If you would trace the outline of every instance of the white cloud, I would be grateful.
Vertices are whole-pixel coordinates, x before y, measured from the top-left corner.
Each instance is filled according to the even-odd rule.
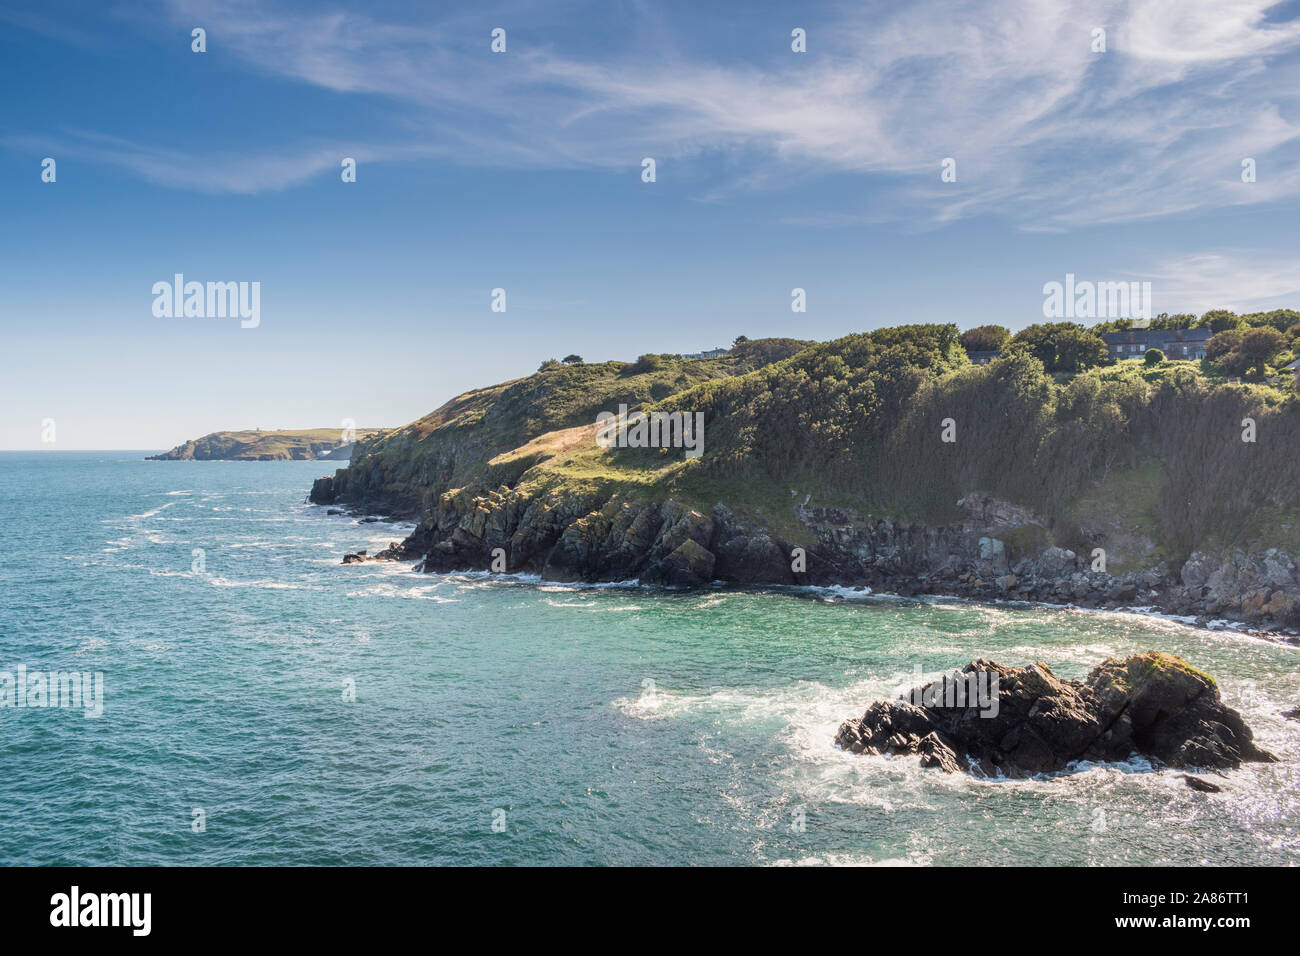
[[[701,29],[697,21],[655,15],[647,24],[656,41],[561,53],[545,38],[581,35],[586,18],[572,7],[552,12],[546,28],[514,33],[508,55],[490,55],[482,16],[428,23],[383,22],[368,15],[282,9],[253,2],[169,3],[174,23],[205,22],[211,39],[262,71],[340,93],[380,96],[410,122],[410,141],[370,145],[374,157],[444,155],[460,163],[632,168],[642,157],[740,156],[727,167],[741,172],[709,195],[787,184],[825,173],[890,175],[889,190],[867,204],[811,211],[793,221],[827,224],[898,218],[939,222],[991,211],[1039,230],[1164,216],[1192,210],[1282,200],[1300,195],[1300,20],[1271,24],[1266,17],[1273,0],[1009,0],[999,3],[922,0],[807,16],[810,53],[780,55],[788,30],[750,28],[718,56],[682,53],[672,34]],[[209,160],[139,148],[116,156],[156,181],[231,191],[293,186],[334,155],[311,145],[285,159]],[[939,183],[939,161],[949,155],[958,159],[958,183]],[[1240,183],[1240,161],[1249,155],[1259,161],[1259,182]],[[1108,53],[1092,53],[1092,29],[1108,29]]]
[[[1200,314],[1211,308],[1226,308],[1239,312],[1264,311],[1276,308],[1292,308],[1300,294],[1300,265],[1295,259],[1266,255],[1246,250],[1220,250],[1188,254],[1163,261],[1141,277],[1152,281],[1152,297],[1156,311],[1174,313],[1189,312]]]

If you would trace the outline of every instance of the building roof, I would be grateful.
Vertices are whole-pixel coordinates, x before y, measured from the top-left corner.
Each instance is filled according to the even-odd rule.
[[[1144,329],[1103,333],[1102,338],[1108,345],[1125,344],[1146,344],[1154,346],[1170,341],[1189,342],[1206,342],[1215,334],[1208,328],[1162,330]]]

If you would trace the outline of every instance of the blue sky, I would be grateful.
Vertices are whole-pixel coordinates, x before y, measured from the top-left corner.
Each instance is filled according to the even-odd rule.
[[[1151,281],[1156,312],[1300,305],[1300,1],[1226,0],[1115,2],[749,4],[738,18],[733,5],[688,3],[404,4],[189,3],[0,3],[0,288],[2,449],[41,447],[41,421],[55,419],[58,448],[162,448],[219,428],[403,424],[467,389],[531,373],[543,359],[578,352],[590,361],[727,345],[737,334],[827,338],[902,322],[1026,325],[1042,319],[1043,284],[1064,277]],[[227,318],[154,318],[152,285],[180,271],[188,280],[261,282],[261,325],[250,330]],[[358,159],[357,183],[340,181],[341,158]],[[790,312],[791,288],[807,289],[808,312]],[[957,183],[939,181],[944,157],[957,159]],[[507,289],[507,313],[489,311],[494,287]],[[641,182],[642,157],[657,159],[657,182]],[[793,28],[807,30],[807,54],[790,51]],[[191,52],[192,28],[207,30],[207,53]],[[490,52],[492,28],[506,29],[506,53]],[[41,160],[56,158],[57,182],[41,182]],[[1257,182],[1240,181],[1245,157],[1256,160]],[[1106,52],[1092,51],[1095,27],[1106,29]]]

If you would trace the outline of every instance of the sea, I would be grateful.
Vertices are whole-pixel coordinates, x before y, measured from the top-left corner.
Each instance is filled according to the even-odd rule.
[[[0,504],[8,531],[0,560],[0,673],[16,685],[0,715],[0,864],[13,865],[1060,865],[1067,866],[1300,864],[1300,724],[1280,715],[1300,702],[1300,648],[1226,628],[1205,628],[1141,613],[977,604],[936,596],[913,600],[846,589],[658,590],[636,585],[577,586],[483,573],[424,575],[407,563],[341,564],[343,553],[399,541],[411,526],[334,514],[305,500],[311,481],[334,467],[320,462],[150,462],[143,451],[0,453]],[[1224,790],[1205,794],[1140,758],[1032,779],[983,779],[922,769],[913,758],[851,756],[833,744],[837,726],[880,699],[980,657],[1011,665],[1044,662],[1063,678],[1080,678],[1104,658],[1154,649],[1179,655],[1216,678],[1227,702],[1242,711],[1262,744],[1282,759],[1212,777]],[[33,675],[81,674],[90,693],[73,702],[31,692]]]

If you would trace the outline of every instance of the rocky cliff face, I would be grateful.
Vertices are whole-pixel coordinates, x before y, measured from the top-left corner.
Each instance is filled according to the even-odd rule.
[[[960,501],[964,521],[943,527],[929,527],[823,508],[796,505],[803,547],[739,518],[723,504],[704,512],[674,501],[646,502],[579,492],[557,485],[539,492],[503,488],[482,494],[462,489],[445,493],[407,540],[379,556],[419,561],[426,572],[494,569],[532,573],[557,581],[639,581],[686,588],[718,580],[749,585],[858,585],[905,595],[935,593],[987,600],[1022,600],[1102,608],[1151,607],[1181,615],[1237,619],[1263,629],[1300,625],[1300,575],[1295,558],[1274,550],[1253,556],[1240,552],[1219,556],[1196,553],[1177,570],[1164,565],[1118,574],[1093,569],[1093,560],[1057,546],[1035,548],[1014,544],[1042,524],[1032,513],[978,492]]]

